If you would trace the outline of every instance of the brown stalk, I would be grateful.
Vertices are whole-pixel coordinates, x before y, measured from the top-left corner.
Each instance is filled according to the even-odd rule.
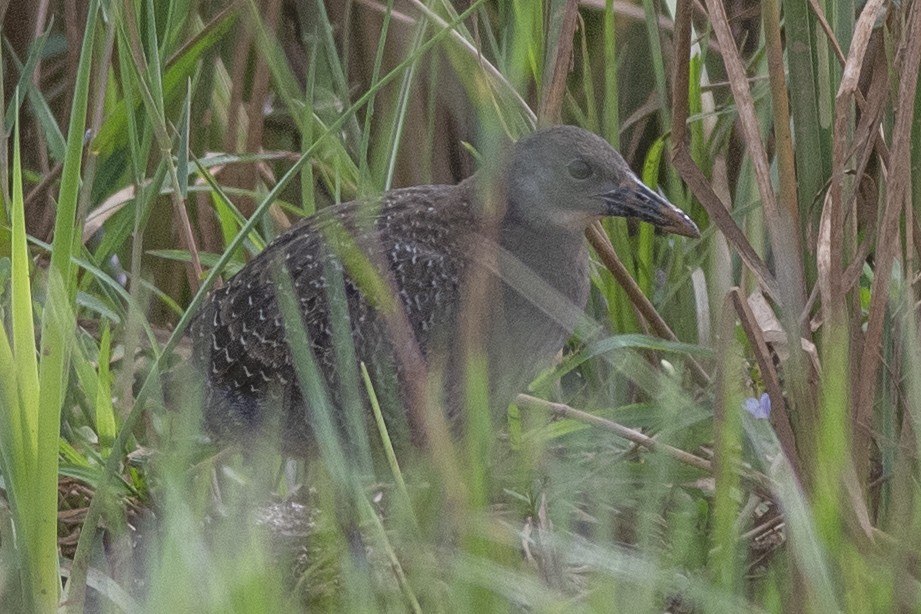
[[[889,70],[884,53],[876,53],[867,98],[863,101],[863,94],[858,89],[854,94],[861,111],[861,116],[854,133],[850,157],[857,159],[853,172],[846,171],[857,178],[858,183],[865,173],[869,162],[875,152],[888,167],[889,150],[880,133],[880,127],[889,93]],[[853,190],[842,211],[850,211],[857,197],[857,190]]]
[[[874,12],[882,5],[878,2],[866,6],[857,23],[835,102],[835,121],[832,150],[832,171],[825,213],[829,218],[828,255],[827,274],[820,276],[819,282],[822,293],[822,311],[826,322],[844,321],[844,296],[849,288],[844,276],[844,222],[848,211],[852,211],[857,197],[857,190],[854,182],[849,181],[848,163],[856,154],[856,182],[860,181],[873,152],[872,147],[888,93],[888,76],[886,67],[877,65],[867,102],[851,141],[851,127],[854,101],[857,97],[861,70],[876,20]]]
[[[26,211],[29,211],[34,202],[52,183],[58,179],[63,169],[63,162],[58,162],[50,170],[47,174],[43,174],[39,182],[29,191],[24,200],[24,207]]]
[[[729,296],[758,363],[771,403],[771,413],[777,434],[783,450],[796,476],[802,479],[802,469],[801,460],[797,450],[795,437],[783,394],[783,390],[762,330],[755,318],[747,299],[737,286],[730,290]]]
[[[224,151],[233,152],[238,150],[237,143],[239,139],[240,123],[240,115],[243,104],[243,97],[245,85],[245,79],[232,79],[230,95],[227,111],[227,123],[224,136]],[[246,65],[253,39],[253,31],[248,19],[238,20],[236,27],[238,29],[234,47],[231,70],[242,73]]]
[[[809,3],[823,31],[830,43],[840,63],[843,65],[846,61],[843,51],[830,25],[827,21],[824,11],[817,0],[809,0]]]
[[[915,1],[911,6],[904,32],[903,47],[900,51],[899,87],[892,136],[892,143],[885,208],[878,232],[876,258],[877,265],[871,289],[871,298],[865,343],[860,363],[860,373],[857,404],[854,409],[854,441],[855,463],[859,482],[865,486],[869,470],[870,425],[876,388],[876,378],[880,364],[884,318],[888,297],[890,273],[899,247],[899,215],[903,208],[911,208],[909,197],[912,124],[919,66],[921,62],[921,37],[914,34],[921,31],[921,3]]]
[[[251,87],[250,96],[246,111],[247,119],[247,130],[244,148],[245,152],[257,153],[261,151],[264,128],[264,104],[269,92],[269,82],[270,72],[264,54],[258,52],[255,56],[255,67]],[[267,34],[277,31],[281,8],[281,0],[268,0],[260,4],[260,9],[264,14],[262,26]],[[257,165],[245,165],[238,168],[244,174],[238,178],[244,188],[253,189],[256,185],[258,173]],[[256,19],[262,18],[259,14]]]
[[[732,217],[727,208],[692,158],[687,139],[687,123],[689,111],[688,97],[691,21],[691,0],[682,0],[678,3],[675,38],[675,67],[672,108],[672,163],[693,194],[706,210],[711,220],[722,232],[738,253],[742,260],[755,276],[766,295],[777,301],[780,297],[780,290],[776,280]]]
[[[558,416],[591,425],[609,431],[650,451],[663,453],[678,461],[711,474],[713,473],[713,462],[659,441],[637,430],[622,425],[614,421],[579,410],[564,404],[547,401],[525,394],[518,394],[515,403],[521,408],[543,410]],[[738,470],[744,482],[764,496],[769,497],[773,486],[771,480],[763,474],[750,470],[745,470],[740,467]]]
[[[852,105],[858,90],[861,70],[877,15],[883,4],[883,0],[872,0],[864,8],[855,27],[847,60],[844,67],[835,103],[835,122],[833,130],[833,150],[832,169],[827,206],[830,229],[828,240],[828,256],[829,260],[827,274],[820,276],[819,281],[822,294],[822,307],[825,321],[831,323],[837,318],[844,319],[844,314],[836,311],[844,308],[844,284],[842,267],[843,259],[845,205],[851,203],[854,196],[854,189],[848,195],[846,204],[842,188],[847,180],[847,162],[851,156],[848,136],[853,112]]]
[[[844,312],[843,302],[849,303],[850,314],[860,314],[859,295],[852,289],[859,280],[864,263],[872,248],[877,227],[876,207],[870,212],[862,230],[865,237],[858,243],[857,231],[862,217],[859,213],[861,189],[868,164],[875,153],[883,167],[889,167],[889,149],[879,128],[889,94],[889,71],[884,54],[877,52],[866,99],[860,89],[853,89],[853,95],[860,112],[860,120],[852,134],[848,122],[842,122],[840,114],[836,116],[833,169],[822,213],[817,249],[818,282],[816,286],[822,298],[822,310],[818,321],[825,322],[837,308]],[[852,317],[847,321],[850,341],[849,352],[852,366],[851,391],[852,404],[857,397],[859,355],[862,351],[864,336],[861,317]],[[830,219],[833,214],[840,216],[838,231],[841,235],[838,246],[840,260],[832,260]],[[833,276],[840,276],[837,298],[831,298],[830,281]],[[845,158],[837,158],[843,150],[848,152]],[[846,199],[843,194],[845,185],[848,189]],[[848,243],[846,249],[843,244],[845,235]],[[849,179],[857,176],[856,185]],[[843,227],[849,218],[847,230]],[[861,65],[867,61],[861,57]],[[857,162],[848,162],[855,157]],[[849,259],[846,269],[841,271]]]
[[[551,25],[548,35],[548,48],[545,66],[544,87],[538,113],[538,126],[542,127],[559,123],[573,51],[573,42],[578,20],[578,0],[565,0],[565,5],[548,18]]]
[[[604,264],[627,294],[636,310],[651,327],[655,334],[662,338],[673,341],[678,341],[677,337],[646,296],[620,260],[609,239],[600,226],[596,221],[586,232],[587,238]],[[709,375],[694,358],[688,356],[687,360],[696,379],[701,386],[709,386],[711,382]]]
[[[45,174],[50,171],[50,167],[48,155],[48,148],[43,130],[35,130],[32,137],[37,141],[35,149],[38,155],[41,173]],[[33,40],[37,39],[42,35],[42,31],[46,26],[49,4],[48,0],[40,0],[37,4],[35,12],[33,16],[34,22]],[[31,78],[32,84],[35,91],[41,91],[41,79],[42,59],[40,58],[36,61]]]
[[[722,57],[726,69],[738,114],[738,119],[755,174],[756,181],[770,232],[770,238],[777,264],[776,269],[781,292],[781,302],[788,320],[791,314],[799,315],[805,302],[805,293],[798,225],[794,225],[795,220],[778,209],[777,200],[771,184],[770,169],[764,143],[761,137],[751,91],[748,85],[746,71],[734,40],[722,0],[706,0],[713,30],[723,50]],[[791,339],[799,334],[799,330],[789,330],[791,355],[799,354],[799,339]]]
[[[785,204],[787,210],[786,220],[789,227],[797,231],[791,234],[789,247],[794,248],[801,253],[799,242],[800,216],[798,200],[792,136],[790,129],[790,114],[784,62],[784,54],[780,29],[780,9],[779,0],[769,0],[762,5],[762,14],[772,106],[774,117],[773,127],[775,138],[781,202]],[[747,83],[744,88],[749,92]],[[772,225],[772,230],[778,230]]]

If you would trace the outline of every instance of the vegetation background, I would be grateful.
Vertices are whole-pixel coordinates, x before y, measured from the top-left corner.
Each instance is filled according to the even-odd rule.
[[[921,610],[921,536],[919,280],[921,168],[921,3],[910,0],[455,0],[82,0],[0,1],[3,129],[0,133],[0,487],[0,608],[4,611],[285,611],[310,606],[342,611],[432,611],[911,612]],[[597,325],[574,338],[561,362],[519,398],[498,436],[486,421],[471,419],[468,438],[434,454],[410,449],[376,471],[343,462],[333,441],[311,467],[268,452],[246,462],[238,450],[216,450],[195,437],[195,396],[163,401],[164,373],[188,357],[182,332],[203,297],[291,222],[325,205],[403,185],[456,181],[472,173],[491,135],[519,136],[538,124],[576,123],[602,135],[703,228],[700,241],[657,236],[646,226],[615,219],[589,233],[595,262],[589,314]],[[352,509],[360,539],[338,517]]]

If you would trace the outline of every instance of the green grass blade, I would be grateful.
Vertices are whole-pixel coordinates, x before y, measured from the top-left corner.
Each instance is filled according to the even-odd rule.
[[[4,402],[3,419],[0,423],[0,448],[2,452],[4,478],[8,481],[6,488],[11,503],[13,525],[19,534],[14,553],[23,598],[26,603],[38,604],[35,592],[39,589],[34,579],[40,575],[34,527],[36,516],[29,511],[35,503],[36,485],[29,479],[36,474],[36,448],[38,441],[38,405],[39,385],[29,269],[30,260],[27,244],[22,186],[22,173],[20,157],[19,125],[18,118],[14,123],[11,220],[12,228],[11,278],[12,293],[11,302],[12,346],[7,338],[5,329],[0,322],[0,386]]]
[[[16,377],[20,406],[26,410],[21,416],[20,432],[14,436],[24,438],[23,451],[29,450],[26,457],[35,460],[33,456],[38,436],[37,417],[35,411],[38,406],[39,386],[37,351],[35,340],[35,322],[33,316],[30,276],[30,261],[26,235],[18,120],[14,127],[12,211],[12,290],[11,321],[13,334],[12,339],[12,352],[15,357]],[[34,471],[34,465],[26,468]]]
[[[57,545],[57,505],[58,459],[61,411],[68,380],[70,353],[74,327],[73,309],[75,298],[73,257],[79,245],[81,221],[75,218],[79,194],[92,59],[98,1],[93,0],[89,7],[75,83],[60,187],[48,279],[48,293],[42,319],[40,382],[37,425],[38,429],[34,506],[31,511],[35,524],[31,554],[34,605],[38,611],[50,612],[57,608],[60,585]]]

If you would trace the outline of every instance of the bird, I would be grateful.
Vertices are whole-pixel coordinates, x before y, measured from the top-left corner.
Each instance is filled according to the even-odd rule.
[[[373,199],[331,205],[289,227],[221,287],[212,293],[191,322],[193,357],[203,375],[204,428],[217,439],[247,442],[273,424],[281,431],[281,448],[295,455],[309,455],[316,436],[311,410],[312,400],[303,391],[293,338],[306,340],[339,428],[344,428],[349,386],[356,387],[357,362],[367,364],[374,389],[388,399],[384,422],[413,439],[415,427],[405,414],[407,374],[396,352],[407,343],[414,343],[425,366],[442,374],[441,403],[451,425],[463,420],[461,350],[470,331],[478,332],[489,380],[490,406],[477,411],[500,412],[540,371],[550,365],[573,332],[589,295],[589,254],[583,232],[596,221],[611,216],[637,218],[671,234],[699,237],[698,227],[684,212],[644,184],[606,140],[580,127],[563,125],[540,129],[520,138],[495,161],[456,185],[429,185],[392,189]],[[409,329],[409,339],[395,339],[386,312],[401,307]],[[282,306],[282,291],[287,291],[306,335],[286,334],[286,327],[297,322]],[[367,399],[360,393],[362,411],[367,411]]]

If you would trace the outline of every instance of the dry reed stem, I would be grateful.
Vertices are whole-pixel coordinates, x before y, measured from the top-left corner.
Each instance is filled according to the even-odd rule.
[[[559,123],[566,91],[567,79],[571,65],[573,50],[573,41],[578,21],[578,0],[566,0],[565,6],[549,17],[551,27],[547,44],[548,51],[544,71],[544,87],[538,111],[538,126],[543,127]]]
[[[769,230],[769,235],[773,249],[780,292],[780,298],[786,314],[800,314],[805,301],[805,289],[802,274],[803,270],[798,228],[790,217],[779,210],[776,197],[771,183],[770,166],[763,140],[760,134],[756,112],[744,65],[734,41],[723,3],[719,0],[706,0],[713,31],[723,50],[722,57],[727,73],[747,150],[750,157]],[[787,330],[791,340],[791,353],[798,354],[798,338],[794,344],[792,337],[798,334],[798,330]]]
[[[255,63],[248,102],[242,110],[247,118],[247,129],[244,138],[245,142],[243,151],[253,153],[261,152],[266,116],[264,109],[269,92],[270,80],[270,70],[265,54],[255,53],[253,59]],[[256,26],[265,30],[267,34],[277,32],[281,13],[281,0],[264,0],[260,6],[261,15],[254,15],[254,19],[261,19],[262,23]],[[241,187],[252,190],[256,187],[258,175],[258,165],[246,165],[239,167],[241,175],[237,177]]]
[[[859,84],[859,78],[877,15],[883,4],[883,0],[872,0],[864,8],[856,25],[835,102],[835,121],[833,131],[832,171],[829,189],[829,198],[826,203],[828,222],[827,248],[819,246],[820,250],[827,250],[828,264],[824,266],[820,258],[819,266],[824,274],[818,278],[822,295],[822,306],[825,322],[834,322],[840,318],[843,322],[844,314],[835,312],[844,308],[845,287],[843,278],[844,222],[846,207],[852,202],[854,190],[845,198],[843,187],[846,181],[847,162],[851,157],[851,145],[848,137],[852,120],[852,108]],[[866,125],[870,126],[868,117]]]
[[[691,0],[679,0],[676,18],[675,49],[675,71],[673,81],[672,122],[672,163],[692,193],[707,211],[711,221],[719,228],[745,264],[752,272],[766,295],[777,301],[780,297],[780,290],[775,278],[730,214],[726,206],[714,190],[709,181],[692,158],[687,139],[689,76],[691,18]]]
[[[570,419],[608,431],[650,451],[663,453],[680,462],[711,474],[714,470],[713,462],[688,452],[661,442],[635,429],[630,428],[616,422],[572,407],[565,404],[548,401],[525,394],[519,394],[514,402],[521,408],[543,410],[560,417]],[[741,466],[736,468],[745,483],[764,497],[771,498],[771,493],[774,486],[770,478],[747,467]]]
[[[796,476],[802,477],[802,462],[797,450],[795,436],[787,409],[781,384],[762,330],[757,321],[746,298],[737,286],[730,290],[730,298],[759,366],[771,403],[771,413],[777,434],[783,450],[791,465]]]
[[[832,47],[839,62],[843,65],[846,61],[843,51],[830,25],[827,21],[824,11],[817,0],[809,0],[809,3],[825,35]]]
[[[773,116],[777,168],[780,187],[780,201],[786,207],[788,230],[794,230],[790,238],[790,247],[802,253],[802,247],[799,240],[800,218],[793,147],[793,140],[790,127],[790,113],[784,61],[784,55],[780,27],[780,9],[779,0],[769,0],[762,5],[762,15]],[[771,230],[776,231],[776,227],[772,226]],[[745,88],[748,92],[747,82]]]
[[[871,288],[871,299],[864,347],[860,362],[858,396],[853,418],[855,463],[860,484],[865,486],[869,471],[870,428],[878,373],[882,359],[881,353],[883,330],[892,267],[901,243],[899,236],[899,214],[912,207],[909,199],[912,125],[919,66],[921,62],[921,36],[916,35],[921,29],[921,3],[915,1],[911,6],[899,55],[902,65],[898,68],[899,84],[892,135],[892,142],[886,199],[882,220],[878,227],[875,273]]]

